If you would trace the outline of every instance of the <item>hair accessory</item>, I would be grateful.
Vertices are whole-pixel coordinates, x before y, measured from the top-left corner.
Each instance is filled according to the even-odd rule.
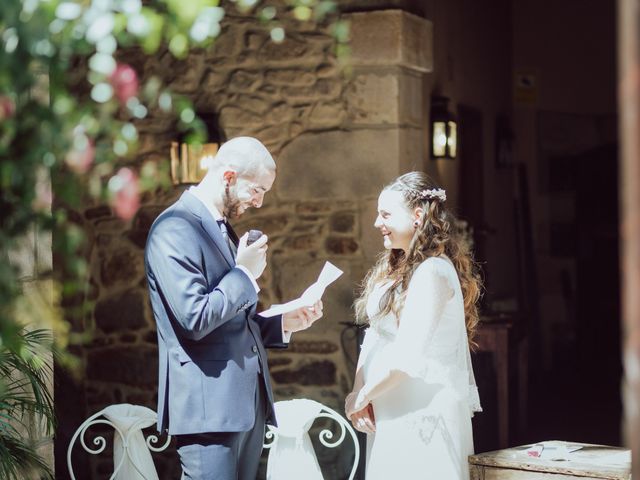
[[[446,190],[437,188],[439,189],[429,189],[421,191],[420,195],[422,199],[436,199],[442,202],[446,201]]]

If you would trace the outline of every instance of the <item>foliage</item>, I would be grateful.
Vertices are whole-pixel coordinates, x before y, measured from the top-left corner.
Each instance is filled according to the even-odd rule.
[[[20,478],[34,471],[42,471],[49,478],[53,478],[40,457],[36,453],[37,444],[35,439],[40,431],[46,435],[52,434],[54,426],[53,398],[47,386],[51,380],[53,374],[50,362],[45,361],[51,355],[53,346],[51,333],[47,330],[23,331],[21,333],[23,342],[20,352],[5,349],[0,352],[0,374],[4,380],[0,393],[0,477],[7,480]]]
[[[282,41],[286,35],[280,17],[287,15],[303,22],[324,21],[331,16],[339,56],[344,55],[348,31],[344,23],[336,20],[337,6],[334,0],[286,0],[262,5],[259,0],[231,0],[222,6],[215,0],[3,0],[0,9],[0,253],[0,412],[0,478],[17,478],[20,464],[47,471],[36,455],[31,437],[17,435],[26,429],[23,413],[42,417],[48,433],[53,425],[53,410],[44,379],[49,372],[41,348],[51,344],[41,329],[29,333],[24,327],[52,329],[62,360],[69,341],[75,341],[59,307],[62,300],[83,294],[88,265],[82,256],[83,230],[74,223],[74,211],[88,204],[109,202],[115,213],[127,221],[136,213],[141,192],[169,185],[167,164],[146,163],[139,168],[134,167],[138,136],[136,122],[156,110],[173,116],[188,142],[197,145],[203,141],[206,130],[187,99],[174,94],[155,76],[141,83],[134,68],[117,60],[122,49],[138,49],[149,56],[167,48],[176,58],[184,58],[192,48],[208,48],[221,30],[220,24],[229,8],[252,14],[270,31],[273,41]],[[55,282],[50,268],[23,267],[25,257],[34,257],[34,248],[23,250],[31,235],[53,231],[53,249],[56,260]],[[26,288],[25,277],[34,281]]]

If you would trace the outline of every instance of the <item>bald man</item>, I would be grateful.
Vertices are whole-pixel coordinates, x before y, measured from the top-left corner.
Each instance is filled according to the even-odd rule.
[[[274,160],[264,145],[254,138],[237,137],[223,144],[215,157],[209,162],[207,174],[200,184],[185,191],[177,202],[160,214],[150,230],[145,251],[145,264],[152,308],[157,327],[159,352],[158,429],[176,437],[184,479],[211,480],[255,480],[262,448],[266,423],[276,424],[265,347],[282,348],[287,346],[291,333],[307,328],[323,315],[321,303],[277,317],[264,318],[255,313],[259,289],[256,281],[265,269],[268,237],[264,236],[247,246],[247,234],[238,239],[228,221],[237,218],[250,208],[260,208],[275,179],[276,169]]]

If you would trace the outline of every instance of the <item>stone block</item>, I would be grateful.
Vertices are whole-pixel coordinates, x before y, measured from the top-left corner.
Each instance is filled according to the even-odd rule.
[[[231,74],[231,75],[228,87],[228,91],[233,92],[253,92],[262,84],[262,73],[258,71],[253,71],[237,70]]]
[[[126,233],[127,238],[133,242],[138,247],[144,249],[149,231],[153,222],[166,207],[163,205],[146,205],[139,209],[132,223],[132,229]]]
[[[428,72],[433,70],[433,27],[431,22],[427,20],[400,10],[378,10],[380,11],[360,12],[345,15],[346,19],[350,21],[350,35],[351,61],[353,65],[384,66],[396,65],[422,72]]]
[[[199,89],[206,67],[206,63],[204,55],[196,53],[191,53],[184,61],[180,62],[178,73],[174,80],[169,85],[173,91],[182,94],[191,94],[195,92]]]
[[[284,366],[292,364],[292,359],[281,355],[277,356],[270,352],[268,363],[271,370],[275,368]]]
[[[354,202],[346,201],[323,200],[317,201],[312,200],[298,203],[296,206],[296,214],[300,215],[317,214],[322,214],[329,213],[336,209],[347,208],[352,208],[355,204]]]
[[[398,175],[411,171],[421,170],[422,172],[425,168],[426,157],[425,154],[425,144],[428,140],[422,128],[403,128],[398,130],[399,160],[399,170]],[[391,182],[394,178],[389,178],[385,184]]]
[[[212,93],[223,88],[228,84],[230,75],[228,72],[222,71],[220,69],[208,72],[204,77],[200,88],[205,91]]]
[[[300,340],[296,339],[296,341],[292,341],[286,351],[289,353],[316,354],[328,354],[337,352],[339,349],[338,345],[332,342],[324,340]]]
[[[94,313],[95,317],[96,326],[106,333],[127,330],[136,330],[146,326],[145,312],[144,305],[147,301],[146,296],[139,292],[133,291],[125,291],[125,292],[97,302]]]
[[[279,69],[277,70],[271,70],[266,72],[265,79],[266,83],[278,86],[311,87],[316,81],[316,76],[312,73],[304,69]]]
[[[325,247],[327,251],[330,255],[349,255],[353,254],[358,251],[358,244],[353,238],[349,237],[331,237],[326,238]]]
[[[211,50],[210,57],[215,58],[220,58],[235,57],[241,53],[244,48],[244,42],[245,32],[242,26],[235,24],[226,24],[219,36],[215,40],[214,48]]]
[[[87,377],[94,381],[120,383],[133,386],[152,387],[157,384],[158,359],[157,350],[150,347],[136,347],[126,346],[95,351],[89,351],[87,359]]]
[[[112,217],[112,212],[110,207],[106,205],[102,205],[90,208],[84,211],[84,215],[87,220],[92,220],[100,218],[108,217]]]
[[[265,124],[275,124],[280,126],[284,131],[283,123],[287,122],[293,119],[294,115],[293,107],[285,103],[276,103],[271,106],[266,114],[265,120]]]
[[[337,212],[331,216],[330,221],[330,227],[332,231],[340,233],[352,233],[355,229],[355,216],[353,212]]]
[[[368,129],[353,131],[333,131],[302,134],[284,147],[278,159],[278,175],[276,179],[276,190],[281,200],[303,201],[327,198],[338,199],[353,199],[363,196],[377,195],[382,187],[401,172],[401,164],[407,161],[400,156],[409,153],[420,156],[416,161],[422,161],[421,151],[422,139],[415,136],[405,135],[401,129],[392,128],[380,130]],[[401,145],[400,141],[410,141],[418,144],[410,146]]]
[[[345,97],[347,102],[348,120],[350,124],[359,126],[383,124],[406,126],[422,127],[424,121],[423,114],[424,104],[420,101],[423,97],[423,80],[421,75],[411,72],[404,72],[399,69],[388,69],[377,71],[366,69],[356,73],[354,78],[347,89]]]
[[[262,124],[262,117],[258,114],[246,110],[238,106],[233,105],[229,105],[222,108],[219,118],[220,124],[225,130],[229,128],[240,127],[245,129],[251,126],[258,126]]]
[[[309,251],[313,250],[315,251],[318,247],[319,242],[318,235],[314,234],[307,234],[303,235],[299,235],[284,239],[283,246],[286,250],[299,251]]]
[[[347,116],[346,110],[342,102],[337,101],[330,103],[317,103],[313,108],[308,119],[310,128],[322,128],[324,129],[333,127],[337,128],[343,123]]]
[[[334,363],[328,360],[322,360],[318,361],[310,361],[297,368],[284,369],[272,372],[272,378],[278,384],[293,384],[307,386],[311,385],[320,386],[328,386],[336,384],[336,367]]]
[[[253,211],[251,217],[245,221],[234,223],[234,228],[239,236],[250,229],[256,229],[260,230],[269,236],[272,236],[282,234],[287,228],[290,222],[289,217],[285,214],[272,214],[262,215],[260,211]]]
[[[260,115],[264,115],[271,107],[273,99],[267,97],[255,95],[238,95],[236,98],[234,103],[239,107],[244,110],[255,113]],[[261,120],[263,123],[263,116]]]
[[[249,31],[245,32],[244,40],[244,44],[247,49],[254,51],[259,50],[268,40],[269,42],[269,37],[264,30],[260,30],[256,31]]]
[[[110,287],[120,283],[128,285],[132,282],[137,282],[144,271],[142,253],[138,253],[127,249],[123,249],[118,251],[108,253],[106,257],[102,259],[100,272],[103,285]]]
[[[339,98],[343,88],[343,84],[339,80],[329,79],[320,79],[312,86],[287,86],[282,88],[282,93],[288,103],[292,105],[297,105],[301,104],[312,103],[318,100],[334,100]]]
[[[277,153],[280,149],[282,144],[284,144],[288,138],[288,134],[286,126],[287,125],[277,124],[259,130],[253,135],[265,144],[265,145],[273,155],[277,155]]]
[[[283,42],[277,43],[269,41],[264,44],[257,54],[257,60],[263,64],[270,66],[289,66],[303,67],[314,66],[323,62],[325,55],[321,47],[303,39],[288,37]]]

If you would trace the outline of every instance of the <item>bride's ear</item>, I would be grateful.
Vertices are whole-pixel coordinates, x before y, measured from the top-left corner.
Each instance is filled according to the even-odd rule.
[[[417,207],[414,209],[413,216],[413,225],[416,230],[419,227],[422,222],[422,218],[424,213],[424,211],[421,207]]]

